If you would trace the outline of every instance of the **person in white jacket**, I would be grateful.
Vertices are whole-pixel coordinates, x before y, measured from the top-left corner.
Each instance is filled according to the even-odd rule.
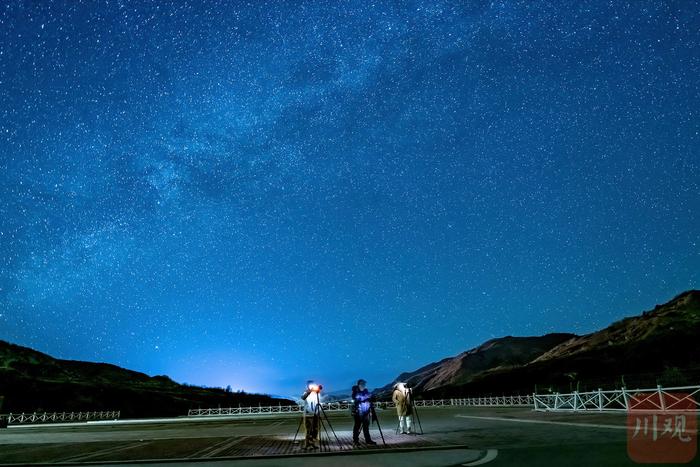
[[[413,404],[411,392],[404,382],[399,382],[394,385],[394,389],[392,395],[392,399],[396,408],[399,421],[399,429],[402,434],[408,434],[413,432],[412,420],[413,410]]]
[[[306,391],[302,394],[303,407],[304,425],[306,433],[304,445],[304,449],[318,449],[320,446],[320,409],[319,404],[321,403],[320,394],[323,386],[315,384],[313,381],[308,381]]]

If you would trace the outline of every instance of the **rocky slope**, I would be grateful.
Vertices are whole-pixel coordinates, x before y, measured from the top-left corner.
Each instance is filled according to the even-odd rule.
[[[409,381],[423,397],[449,397],[474,395],[528,393],[553,390],[566,391],[574,389],[587,390],[625,385],[629,388],[663,385],[700,384],[700,312],[700,291],[690,290],[679,295],[668,302],[638,316],[626,318],[599,331],[587,335],[555,334],[540,337],[495,339],[465,353],[426,366],[416,371],[399,375],[396,380]],[[377,392],[385,397],[390,384]]]
[[[434,390],[445,386],[465,384],[469,382],[476,376],[488,370],[495,369],[507,369],[525,364],[553,348],[575,337],[575,335],[563,333],[532,337],[515,337],[509,336],[490,340],[477,347],[453,357],[444,359],[438,362],[427,365],[412,372],[403,373],[396,378],[394,382],[399,381],[407,382],[418,392]],[[381,388],[377,392],[382,395],[391,390],[393,383]]]

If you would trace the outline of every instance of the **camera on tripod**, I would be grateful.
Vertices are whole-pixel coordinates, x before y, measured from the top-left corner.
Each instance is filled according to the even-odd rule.
[[[322,436],[324,432],[326,437],[325,443],[326,447],[329,451],[330,433],[332,433],[339,448],[342,450],[341,442],[332,426],[323,406],[320,393],[323,389],[323,385],[314,383],[312,380],[308,380],[306,389],[301,398],[303,401],[300,406],[301,418],[292,442],[295,444],[302,426],[305,426],[305,438],[303,449],[323,449],[324,442]]]

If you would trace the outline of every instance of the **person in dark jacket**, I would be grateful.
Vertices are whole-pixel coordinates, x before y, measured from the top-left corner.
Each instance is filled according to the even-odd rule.
[[[378,444],[372,440],[370,435],[369,428],[371,417],[371,396],[366,387],[366,380],[360,379],[352,389],[353,413],[354,420],[353,433],[353,445],[358,446],[360,429],[362,429],[366,444],[371,445]]]

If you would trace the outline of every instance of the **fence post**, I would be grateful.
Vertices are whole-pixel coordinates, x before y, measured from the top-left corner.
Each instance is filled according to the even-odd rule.
[[[598,388],[598,410],[601,411],[603,410],[603,400],[602,389],[600,388]]]
[[[661,385],[657,385],[657,390],[658,392],[661,409],[663,411],[667,410],[666,409],[666,406],[664,398],[663,390]]]

